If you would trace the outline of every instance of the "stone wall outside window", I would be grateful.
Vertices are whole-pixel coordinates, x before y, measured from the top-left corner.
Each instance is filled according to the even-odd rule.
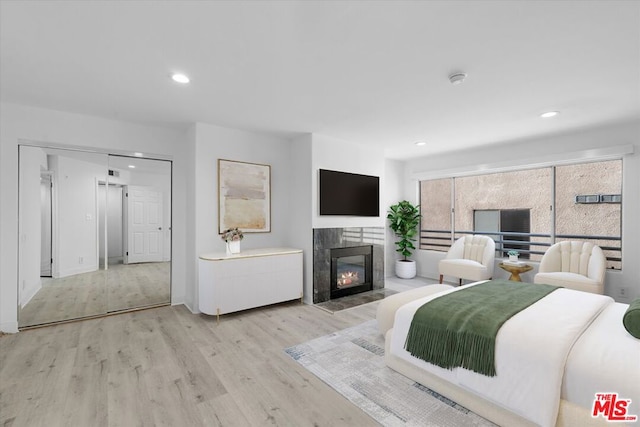
[[[612,160],[525,170],[454,178],[455,192],[455,231],[474,231],[474,210],[530,209],[530,233],[535,234],[550,234],[553,220],[551,211],[553,175],[556,174],[556,235],[606,236],[621,237],[621,203],[575,204],[575,195],[622,194],[622,160]],[[451,230],[451,177],[421,182],[420,191],[421,199],[422,229],[437,230]],[[610,240],[589,240],[602,247],[620,247],[620,241]],[[447,251],[446,247],[428,246],[436,240],[422,239],[420,248]],[[608,257],[621,258],[620,251],[604,251]],[[530,241],[550,243],[548,238],[532,237]],[[609,261],[608,268],[620,268],[620,261]],[[531,260],[539,260],[541,256],[532,254]],[[544,252],[545,246],[531,248]],[[558,237],[555,241],[572,239]],[[447,233],[437,235],[441,237],[448,237]]]

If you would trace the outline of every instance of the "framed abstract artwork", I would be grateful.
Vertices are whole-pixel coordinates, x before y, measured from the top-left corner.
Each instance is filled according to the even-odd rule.
[[[270,171],[270,165],[266,165],[228,160],[218,158],[218,195],[219,199],[218,210],[219,233],[231,228],[238,228],[244,232],[270,232],[271,192]]]

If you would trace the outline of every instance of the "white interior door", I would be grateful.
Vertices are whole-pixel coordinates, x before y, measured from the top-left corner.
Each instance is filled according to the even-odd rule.
[[[163,193],[155,187],[137,186],[126,186],[125,193],[126,202],[125,206],[126,228],[126,237],[127,247],[125,253],[125,263],[158,262],[163,261],[163,245],[164,239],[163,226]]]

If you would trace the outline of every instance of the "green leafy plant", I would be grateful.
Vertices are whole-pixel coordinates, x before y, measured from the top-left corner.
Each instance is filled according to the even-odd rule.
[[[517,256],[515,257],[519,256],[519,252],[515,250],[511,250],[507,252],[507,255],[512,256]]]
[[[420,222],[421,214],[420,215],[419,205],[414,206],[408,201],[404,200],[396,204],[391,206],[388,212],[387,218],[390,222],[390,227],[399,239],[396,243],[397,249],[395,250],[404,256],[404,262],[409,257],[416,248],[413,243],[418,232],[418,226]]]

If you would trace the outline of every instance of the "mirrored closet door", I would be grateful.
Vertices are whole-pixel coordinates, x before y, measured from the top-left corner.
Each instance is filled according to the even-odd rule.
[[[109,313],[170,303],[171,235],[171,162],[62,149],[21,145],[19,167],[19,327],[23,328],[68,320],[104,315]]]
[[[107,268],[107,310],[111,312],[166,303],[170,303],[171,236],[171,162],[129,157],[109,156],[109,184],[107,188],[108,209],[102,217],[106,218],[107,226],[100,245]]]

